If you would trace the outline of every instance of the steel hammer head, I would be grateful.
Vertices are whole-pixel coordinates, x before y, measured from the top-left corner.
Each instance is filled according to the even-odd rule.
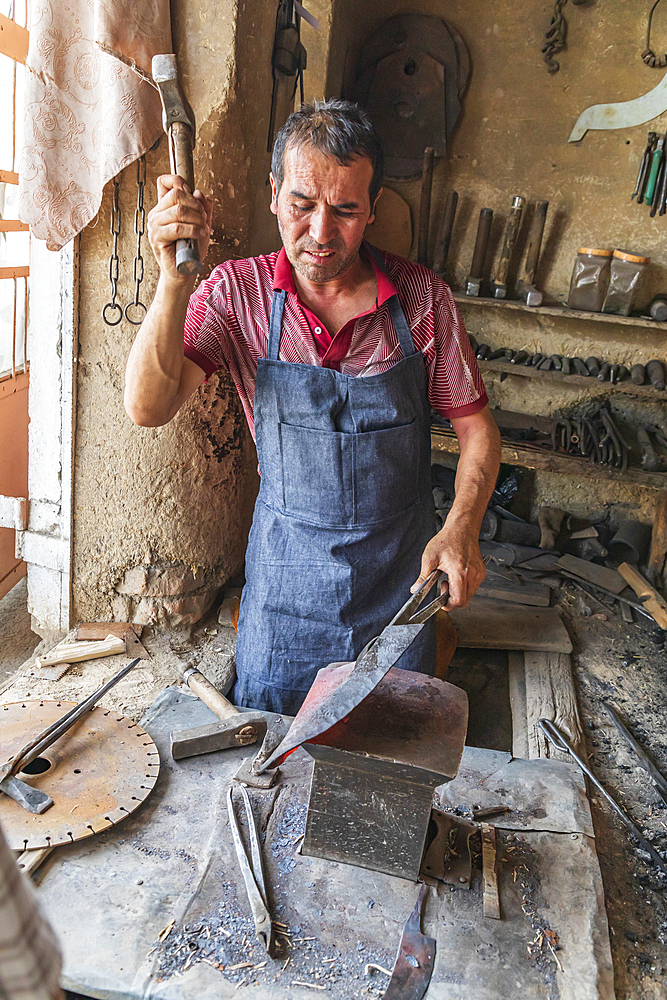
[[[195,755],[231,748],[237,748],[251,744],[263,739],[267,729],[267,720],[263,713],[258,711],[238,712],[228,720],[189,729],[171,732],[171,755],[176,760]]]
[[[159,90],[163,108],[163,126],[166,133],[174,122],[181,122],[189,126],[192,130],[194,142],[195,122],[191,111],[187,106],[179,86],[176,56],[173,54],[160,54],[153,56],[151,65],[153,79]]]

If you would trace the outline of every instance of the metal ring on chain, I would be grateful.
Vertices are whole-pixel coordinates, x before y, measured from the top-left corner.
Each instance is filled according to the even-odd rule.
[[[125,307],[123,314],[127,321],[134,325],[141,325],[148,309],[142,302],[130,302]],[[138,310],[142,310],[138,319],[132,319],[128,312],[131,308],[135,308]]]
[[[101,313],[103,319],[106,324],[110,326],[114,326],[119,324],[123,317],[123,311],[121,306],[117,303],[109,301],[104,307]],[[109,319],[107,315],[108,310],[115,310],[117,313],[117,318],[113,319]]]

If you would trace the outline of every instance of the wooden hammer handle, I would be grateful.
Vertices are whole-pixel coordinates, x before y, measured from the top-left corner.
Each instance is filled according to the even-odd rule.
[[[225,721],[239,713],[237,708],[231,704],[211,682],[200,672],[194,668],[190,668],[184,672],[184,678],[189,686],[202,702],[207,705],[221,721]]]
[[[169,128],[169,142],[170,160],[172,172],[183,178],[191,193],[194,192],[194,175],[192,149],[192,130],[188,125],[182,122],[173,122]],[[181,274],[195,275],[200,273],[202,269],[198,245],[195,240],[180,239],[177,241],[176,254],[177,271]]]

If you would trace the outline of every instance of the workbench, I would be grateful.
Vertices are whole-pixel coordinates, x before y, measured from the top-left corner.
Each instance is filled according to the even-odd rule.
[[[273,790],[249,790],[263,839],[263,854],[279,949],[278,958],[269,959],[258,943],[228,826],[226,790],[248,748],[218,752],[174,762],[168,752],[169,731],[209,723],[214,717],[199,700],[177,688],[166,688],[141,722],[157,744],[162,763],[157,784],[145,803],[122,823],[89,839],[56,849],[37,873],[42,903],[63,945],[65,988],[102,1000],[156,997],[183,1000],[225,1000],[247,992],[260,999],[312,1000],[319,990],[335,998],[382,996],[389,978],[375,966],[391,970],[404,924],[416,901],[418,886],[411,881],[299,854],[305,823],[311,759],[301,749],[289,757]],[[613,979],[606,918],[590,813],[581,772],[562,761],[512,759],[512,754],[466,747],[457,779],[436,789],[436,805],[444,810],[509,806],[512,811],[497,818],[501,920],[483,917],[481,870],[474,868],[471,886],[459,889],[443,884],[429,888],[422,930],[437,940],[435,968],[425,1000],[533,1000],[613,1000]]]

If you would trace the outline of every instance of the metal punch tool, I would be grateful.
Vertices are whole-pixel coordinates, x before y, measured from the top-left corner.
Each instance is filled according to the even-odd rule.
[[[660,869],[663,874],[667,875],[667,864],[661,856],[633,822],[626,813],[599,781],[585,762],[578,755],[557,726],[552,721],[545,718],[539,718],[538,725],[553,745],[560,751],[569,754],[575,761],[618,815],[639,843],[642,849],[649,854],[653,861]]]
[[[249,796],[245,788],[241,784],[238,787],[244,802],[247,820],[251,856],[249,860],[241,837],[240,828],[235,812],[232,787],[228,787],[227,800],[231,832],[246,888],[258,939],[271,957],[273,950],[273,926],[267,903],[267,895],[258,834]]]

